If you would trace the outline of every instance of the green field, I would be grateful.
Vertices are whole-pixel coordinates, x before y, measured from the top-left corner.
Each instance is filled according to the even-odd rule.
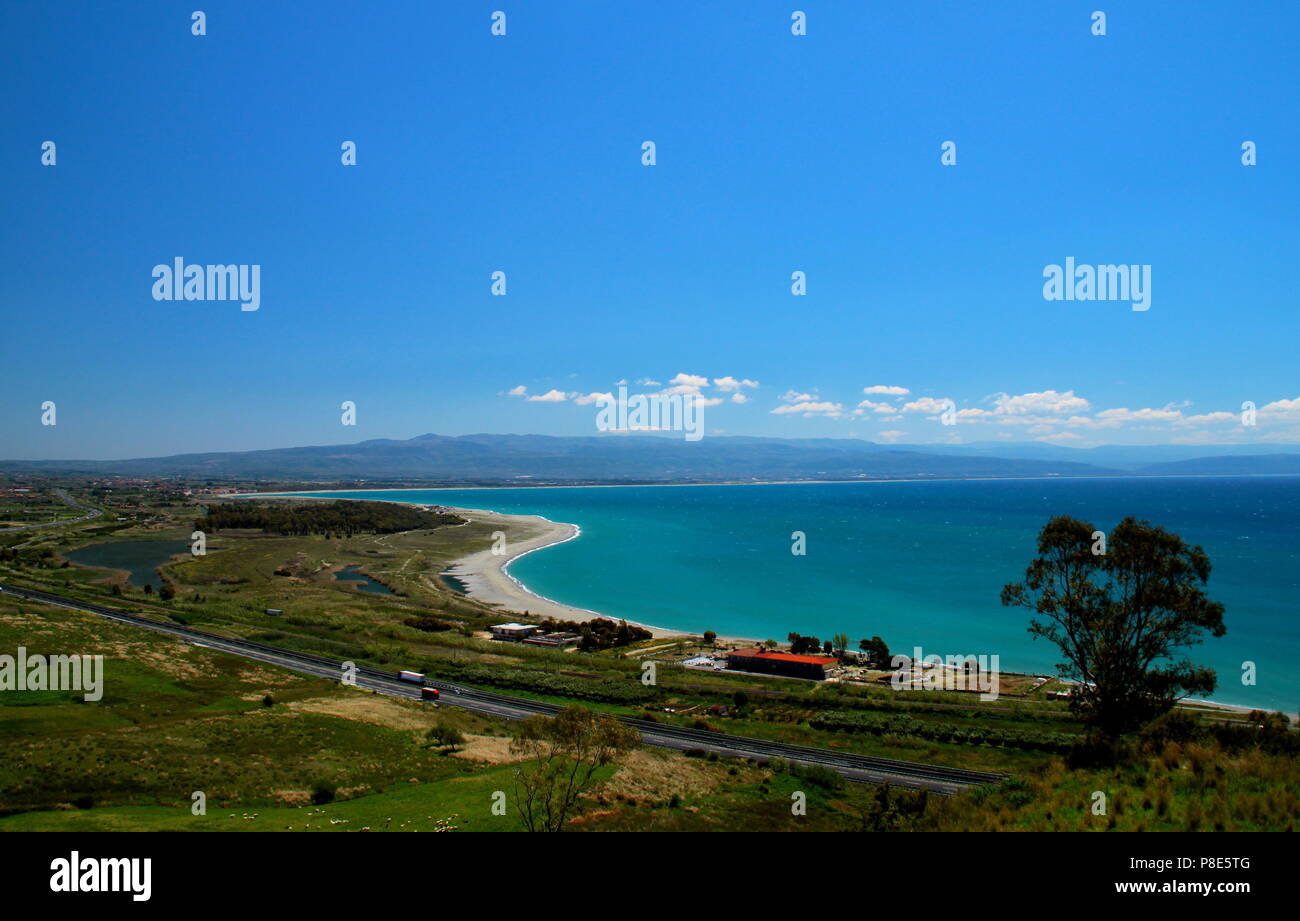
[[[206,556],[180,555],[161,568],[171,598],[127,586],[122,573],[69,564],[64,551],[105,540],[188,540],[201,506],[174,491],[130,496],[131,514],[104,500],[104,519],[0,540],[0,579],[236,636],[393,669],[401,668],[527,697],[744,735],[1015,775],[1006,787],[923,806],[904,796],[748,764],[645,751],[612,769],[575,829],[779,828],[837,830],[907,828],[1282,828],[1296,812],[1294,759],[1271,751],[1215,750],[1213,741],[1155,739],[1141,743],[1122,768],[1065,770],[1062,758],[1082,737],[1083,726],[1059,703],[1037,693],[990,702],[953,692],[895,692],[885,686],[825,684],[688,670],[672,662],[701,646],[697,637],[648,654],[661,660],[657,686],[641,685],[641,650],[665,645],[662,638],[593,654],[494,642],[481,636],[486,625],[517,617],[454,593],[436,577],[451,561],[490,546],[492,526],[474,522],[389,534],[282,536],[249,529],[209,533]],[[0,828],[263,828],[271,830],[435,830],[439,822],[463,830],[516,830],[518,820],[488,811],[493,791],[509,789],[514,767],[501,761],[509,726],[444,707],[383,698],[73,612],[5,599],[0,605],[0,651],[99,652],[107,657],[105,699],[95,704],[53,691],[0,694]],[[424,732],[437,723],[453,726],[475,740],[459,758],[424,746]],[[354,565],[396,594],[379,596],[335,579],[337,570]],[[1109,790],[1118,808],[1098,822],[1089,809],[1095,789]],[[208,796],[208,815],[190,815],[190,795],[198,789]],[[808,795],[808,815],[792,815],[790,796],[798,789]],[[320,787],[338,791],[335,802],[313,807],[309,798]],[[526,522],[507,535],[512,541],[529,536]],[[709,715],[714,704],[728,704],[730,715]]]
[[[90,704],[73,692],[10,691],[0,699],[0,830],[37,830],[518,831],[521,827],[515,811],[493,815],[493,795],[500,791],[513,798],[513,764],[457,757],[426,746],[423,734],[434,724],[453,725],[470,740],[462,754],[506,737],[506,725],[447,707],[394,699],[262,665],[79,613],[0,600],[0,649],[25,645],[31,653],[63,651],[106,655],[104,699]],[[838,783],[833,791],[751,764],[639,750],[600,774],[606,781],[586,803],[575,830],[754,827],[756,808],[793,831],[857,828],[871,802],[866,789]],[[788,806],[792,791],[808,786],[808,816],[793,816]],[[326,785],[338,792],[335,802],[314,806],[311,794]],[[208,798],[205,816],[190,812],[195,790]]]

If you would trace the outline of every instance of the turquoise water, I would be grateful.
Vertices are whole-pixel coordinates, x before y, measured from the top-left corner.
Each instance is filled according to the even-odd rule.
[[[921,645],[927,654],[999,654],[1003,670],[1053,672],[1060,655],[1026,633],[1028,611],[1000,606],[1001,586],[1022,577],[1042,524],[1054,514],[1072,514],[1108,531],[1126,515],[1145,517],[1206,548],[1213,563],[1210,596],[1226,604],[1228,634],[1193,648],[1192,659],[1215,667],[1220,682],[1214,700],[1293,711],[1300,705],[1300,478],[1273,478],[1118,478],[673,487],[611,487],[370,491],[341,494],[355,498],[388,499],[535,514],[581,526],[581,538],[527,555],[511,564],[509,572],[535,592],[561,602],[661,627],[781,640],[792,630],[825,638],[844,631],[854,641],[877,633],[897,652]],[[1257,685],[1242,686],[1242,662],[1250,660],[1257,666]],[[806,533],[807,555],[791,555],[791,533]]]

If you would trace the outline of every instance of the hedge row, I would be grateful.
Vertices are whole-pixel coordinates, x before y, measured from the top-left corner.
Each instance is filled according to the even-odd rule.
[[[929,741],[973,745],[983,745],[1062,754],[1067,753],[1077,740],[1077,736],[1053,732],[1040,732],[968,726],[934,721],[923,721],[901,716],[881,716],[858,712],[828,711],[810,721],[811,727],[816,730],[887,735],[904,735]]]
[[[635,705],[655,699],[659,695],[655,688],[644,686],[631,674],[624,680],[595,680],[531,670],[469,664],[431,663],[426,672],[429,676],[476,686],[525,691],[592,702]]]

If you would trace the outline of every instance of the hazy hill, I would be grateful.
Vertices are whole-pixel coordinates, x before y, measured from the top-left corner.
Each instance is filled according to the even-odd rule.
[[[1036,442],[992,442],[986,441],[957,445],[894,445],[900,449],[937,453],[1047,460],[1064,460],[1130,471],[1140,471],[1153,465],[1185,461],[1199,461],[1207,458],[1238,457],[1261,457],[1285,454],[1300,454],[1300,444],[1151,445],[1105,445],[1089,448],[1080,448]],[[1268,462],[1261,462],[1261,473]]]
[[[1215,456],[1148,465],[1137,470],[1141,475],[1300,475],[1300,454],[1272,454],[1251,456]]]
[[[1070,461],[967,456],[898,449],[856,440],[793,440],[714,436],[692,443],[682,439],[648,435],[561,437],[529,435],[474,435],[454,437],[428,434],[407,440],[378,439],[352,444],[174,456],[114,461],[0,461],[0,470],[11,472],[50,472],[215,478],[422,479],[452,482],[544,481],[549,482],[689,481],[1065,475],[1103,475],[1114,472],[1098,466]]]
[[[884,445],[858,439],[786,439],[712,435],[698,442],[656,435],[613,435],[582,437],[480,434],[453,437],[429,434],[406,440],[377,439],[351,444],[181,455],[113,461],[0,461],[0,471],[167,476],[220,479],[413,480],[453,483],[552,482],[674,482],[1038,476],[1300,474],[1300,448],[1289,446],[1291,453],[1271,453],[1249,446],[1116,446],[1082,450],[1040,444]]]

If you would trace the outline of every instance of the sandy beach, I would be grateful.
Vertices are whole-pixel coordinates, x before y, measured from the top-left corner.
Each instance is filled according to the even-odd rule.
[[[509,574],[508,567],[514,561],[527,554],[577,538],[581,531],[576,525],[551,521],[540,516],[508,515],[481,509],[453,508],[454,512],[472,520],[494,526],[512,536],[501,554],[489,548],[456,560],[444,573],[457,579],[464,585],[468,595],[476,600],[506,608],[510,611],[535,617],[583,621],[606,614],[560,603],[534,593]],[[675,636],[681,633],[638,623],[656,636]]]

